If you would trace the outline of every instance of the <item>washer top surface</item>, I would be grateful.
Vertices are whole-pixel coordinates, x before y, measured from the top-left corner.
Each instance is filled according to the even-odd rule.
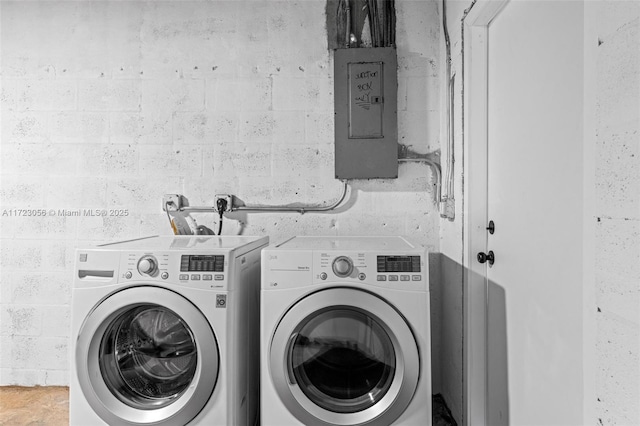
[[[375,250],[404,251],[416,249],[421,249],[404,238],[397,236],[297,236],[275,246],[277,249],[292,250],[335,250],[354,251]]]
[[[201,250],[224,249],[234,249],[264,239],[264,243],[268,242],[267,237],[247,236],[208,236],[201,235],[197,236],[152,236],[131,240],[104,244],[97,247],[106,249],[123,250],[121,249],[156,250]]]

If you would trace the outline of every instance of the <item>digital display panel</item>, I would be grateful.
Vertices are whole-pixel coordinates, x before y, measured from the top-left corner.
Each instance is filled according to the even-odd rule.
[[[224,255],[183,255],[181,258],[181,264],[180,271],[183,272],[224,272]]]
[[[377,256],[377,272],[420,272],[420,256]]]

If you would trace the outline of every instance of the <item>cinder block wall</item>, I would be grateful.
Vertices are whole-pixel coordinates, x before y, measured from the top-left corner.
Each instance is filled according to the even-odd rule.
[[[333,178],[333,61],[327,46],[324,1],[255,1],[1,1],[1,91],[0,282],[0,385],[64,385],[68,383],[69,311],[75,246],[171,232],[160,202],[164,193],[184,193],[193,205],[212,205],[214,193],[232,193],[251,204],[328,203],[340,195],[342,184]],[[348,204],[333,214],[247,214],[225,221],[223,234],[270,235],[273,241],[297,234],[334,235],[406,235],[436,252],[439,248],[438,213],[432,201],[432,176],[428,167],[418,164],[403,164],[396,180],[352,181]],[[400,142],[419,154],[439,150],[439,20],[436,1],[397,1],[397,24]],[[438,360],[439,322],[439,281],[432,275],[434,362]],[[216,228],[214,215],[196,214],[197,223]],[[107,216],[84,216],[82,209],[107,210]],[[34,209],[28,217],[17,209]],[[81,210],[81,216],[64,216]]]
[[[602,425],[628,425],[640,423],[640,52],[640,3],[599,1],[591,6],[597,19],[593,24],[598,37],[588,42],[598,44],[595,68],[597,84],[595,91],[595,199],[595,263],[596,307],[591,307],[596,313],[596,398],[594,402],[597,418],[594,423]]]

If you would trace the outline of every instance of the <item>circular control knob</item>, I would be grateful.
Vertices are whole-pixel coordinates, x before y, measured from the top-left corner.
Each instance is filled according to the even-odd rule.
[[[142,274],[148,275],[150,276],[154,274],[158,270],[158,266],[157,261],[153,256],[143,256],[138,262],[138,271]]]
[[[350,275],[353,270],[353,262],[349,257],[345,256],[338,256],[333,262],[332,267],[333,271],[337,276],[342,277],[346,277]]]

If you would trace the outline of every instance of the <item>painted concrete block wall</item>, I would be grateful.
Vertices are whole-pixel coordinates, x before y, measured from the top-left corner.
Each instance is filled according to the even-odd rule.
[[[640,4],[636,2],[618,2],[600,1],[595,4],[597,21],[594,25],[598,37],[588,42],[597,44],[595,72],[597,83],[595,90],[595,213],[595,275],[596,347],[596,401],[594,401],[597,419],[592,423],[602,425],[640,424],[640,108]]]
[[[68,383],[69,313],[75,246],[171,232],[160,202],[164,193],[182,193],[194,205],[212,205],[214,193],[232,193],[250,204],[329,203],[339,195],[343,184],[333,178],[333,54],[327,50],[324,1],[57,1],[1,2],[1,79],[0,290],[0,385],[64,385]],[[296,234],[337,235],[406,235],[434,251],[439,250],[438,213],[433,203],[431,169],[421,164],[400,164],[398,180],[351,181],[348,202],[333,214],[239,214],[225,221],[223,234],[270,235],[273,242]],[[439,150],[439,34],[436,1],[396,1],[399,91],[398,114],[400,142],[419,154]],[[434,353],[439,354],[440,281],[432,274]],[[216,228],[214,215],[196,214],[197,223]],[[74,215],[84,209],[107,210],[107,216]],[[33,209],[44,216],[26,216],[17,209]]]

